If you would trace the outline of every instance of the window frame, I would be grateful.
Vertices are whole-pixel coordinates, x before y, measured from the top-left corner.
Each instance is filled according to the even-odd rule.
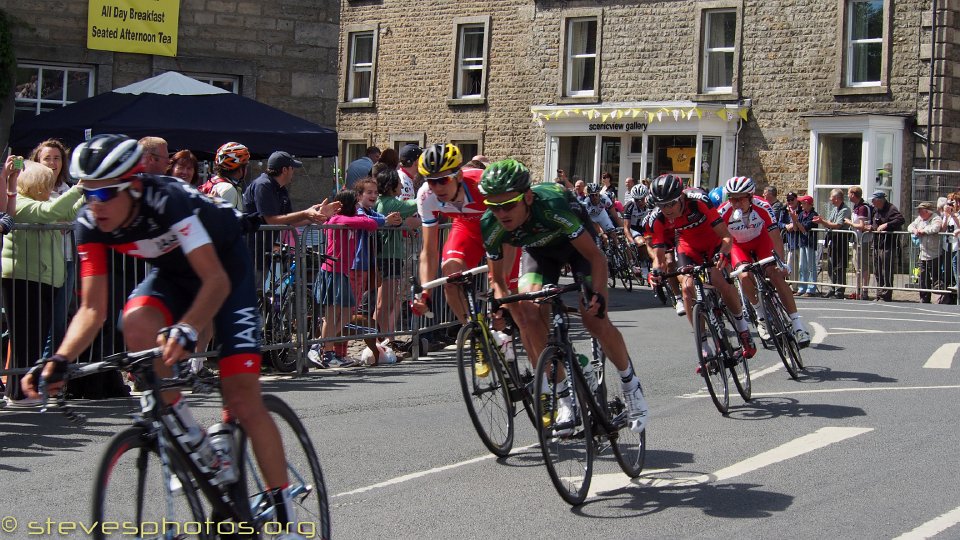
[[[741,49],[743,29],[743,14],[741,4],[738,0],[715,0],[698,3],[698,13],[696,19],[696,45],[694,49],[696,70],[692,71],[693,75],[693,84],[696,89],[696,100],[709,102],[740,99],[740,79]],[[729,87],[707,87],[707,46],[709,34],[708,23],[708,17],[714,13],[733,12],[736,23],[733,50],[733,68]]]
[[[489,57],[491,34],[491,18],[488,14],[482,16],[457,18],[453,20],[453,40],[454,62],[450,91],[448,95],[448,105],[478,105],[486,103],[489,71]],[[461,94],[464,69],[463,44],[464,31],[469,28],[482,28],[483,33],[482,40],[482,55],[479,59],[481,72],[480,81],[481,86],[479,94]]]
[[[838,0],[838,8],[840,23],[836,50],[840,51],[837,58],[834,94],[839,95],[874,94],[889,94],[890,59],[891,51],[891,0],[882,0],[883,18],[881,42],[882,40],[880,74],[880,80],[858,83],[852,83],[852,53],[853,43],[850,38],[853,21],[853,4],[872,0]]]
[[[67,78],[71,72],[85,72],[88,76],[88,89],[86,98],[96,96],[96,67],[84,64],[77,64],[55,63],[32,61],[17,63],[16,70],[25,69],[35,69],[37,77],[37,87],[41,89],[43,82],[43,70],[58,70],[63,71],[63,78],[61,92],[61,99],[56,100],[43,97],[42,92],[38,90],[34,98],[22,98],[16,96],[16,87],[14,88],[15,100],[14,107],[15,111],[27,111],[25,105],[29,104],[36,116],[46,109],[63,108],[80,100],[72,101],[67,99],[68,83]]]
[[[214,82],[229,83],[233,86],[233,90],[227,90],[240,96],[241,92],[241,86],[242,80],[240,76],[236,75],[205,73],[198,73],[184,72],[184,74],[198,81],[223,88],[223,87],[214,84]]]
[[[558,83],[558,103],[596,103],[600,101],[601,89],[601,74],[603,31],[603,12],[600,8],[591,10],[572,10],[564,14],[560,22],[560,35],[561,39],[560,54],[560,75]],[[593,81],[593,91],[571,90],[573,73],[570,49],[571,43],[570,34],[573,23],[591,20],[597,25],[596,36],[595,53],[580,57],[585,58],[591,55],[594,60]]]
[[[733,74],[731,69],[730,79],[722,86],[709,86],[709,80],[711,75],[710,66],[710,60],[713,54],[730,55],[732,65],[736,60],[735,54],[736,50],[736,31],[735,29],[733,43],[719,47],[711,48],[710,44],[712,36],[715,30],[714,23],[720,16],[733,15],[736,28],[736,11],[731,9],[703,10],[704,24],[704,35],[701,60],[702,78],[701,92],[708,94],[728,94],[733,92]]]
[[[351,25],[344,28],[343,33],[345,37],[341,55],[341,64],[343,68],[341,101],[339,105],[342,108],[356,108],[374,107],[376,103],[376,88],[379,36],[380,32],[379,24]],[[368,34],[371,38],[371,61],[363,63],[363,71],[368,71],[370,74],[366,97],[355,98],[354,75],[358,72],[354,57],[356,41],[359,36]]]

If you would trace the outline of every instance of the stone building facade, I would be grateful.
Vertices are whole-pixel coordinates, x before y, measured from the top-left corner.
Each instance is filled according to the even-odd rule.
[[[217,85],[322,125],[334,126],[336,119],[339,5],[336,0],[180,0],[177,57],[92,50],[87,48],[87,1],[27,0],[7,0],[2,6],[14,20],[14,43],[18,64],[18,85],[43,69],[46,77],[60,77],[66,71],[69,80],[83,83],[68,88],[67,99],[73,101],[105,92],[171,70]],[[319,192],[328,193],[332,186],[332,162],[326,165],[320,160],[309,160],[302,179],[294,183],[293,195],[297,203],[314,202]],[[29,102],[17,100],[18,115],[34,113]],[[59,106],[44,102],[42,108]],[[191,150],[214,152],[216,148]]]
[[[866,193],[885,188],[895,202],[909,206],[913,168],[960,169],[960,130],[957,125],[960,64],[956,63],[960,0],[938,0],[935,19],[932,0],[834,0],[581,1],[540,0],[433,1],[428,9],[413,1],[341,0],[340,69],[337,122],[343,160],[353,159],[368,144],[397,147],[410,140],[424,144],[453,141],[494,159],[513,156],[529,164],[539,179],[552,179],[558,168],[592,181],[608,171],[621,183],[625,177],[652,177],[665,172],[681,174],[693,185],[709,188],[735,174],[752,176],[762,184],[815,195],[819,205],[826,206],[830,188],[860,185]],[[935,97],[930,108],[931,57]]]

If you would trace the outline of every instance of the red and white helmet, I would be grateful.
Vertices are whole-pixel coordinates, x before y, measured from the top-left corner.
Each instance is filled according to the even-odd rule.
[[[725,188],[727,196],[742,194],[753,194],[756,188],[754,182],[751,178],[743,176],[731,177],[726,183]]]
[[[250,158],[250,153],[247,147],[242,144],[235,142],[228,142],[223,145],[217,150],[215,158],[215,166],[220,169],[227,170],[235,170],[247,164]]]

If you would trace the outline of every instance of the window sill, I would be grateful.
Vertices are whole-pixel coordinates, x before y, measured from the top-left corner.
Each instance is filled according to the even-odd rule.
[[[600,103],[600,98],[596,95],[591,96],[575,96],[577,97],[563,96],[558,98],[557,101],[558,104],[593,104]]]
[[[885,85],[881,85],[879,86],[853,87],[834,87],[833,94],[836,97],[845,96],[868,95],[885,95],[889,94],[889,88]]]
[[[368,101],[366,102],[342,102],[338,103],[338,109],[362,109],[375,108],[377,104],[373,101]]]
[[[467,106],[486,105],[486,97],[470,97],[468,98],[447,98],[447,106]]]
[[[694,100],[698,102],[711,102],[732,101],[736,101],[739,99],[739,95],[735,93],[709,93],[705,94],[695,94]]]

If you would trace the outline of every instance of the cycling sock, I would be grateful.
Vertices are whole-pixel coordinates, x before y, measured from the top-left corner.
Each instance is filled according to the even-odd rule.
[[[296,524],[296,517],[292,499],[290,499],[288,488],[274,488],[269,490],[269,495],[273,502],[276,513],[276,522],[282,525],[292,524]]]
[[[742,315],[734,315],[734,322],[738,332],[743,332],[748,330],[747,322],[746,322]]]
[[[753,304],[751,301],[751,306],[757,315],[758,320],[763,320],[765,319],[765,315],[761,304]]]
[[[618,370],[621,380],[621,382],[625,384],[631,382],[635,375],[634,369],[633,368],[632,363],[628,363],[628,366],[626,370]]]
[[[794,313],[790,315],[791,320],[794,331],[803,330],[803,324],[800,316],[798,312]]]

